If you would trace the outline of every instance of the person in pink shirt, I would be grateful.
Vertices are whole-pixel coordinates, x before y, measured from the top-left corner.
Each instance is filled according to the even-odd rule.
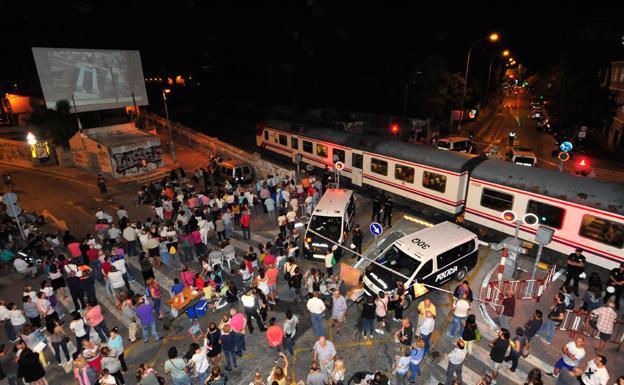
[[[72,256],[72,258],[76,258],[81,257],[82,254],[80,248],[80,243],[76,242],[72,242],[67,245],[67,247],[69,250]]]
[[[267,270],[266,273],[268,280],[267,285],[268,283],[269,292],[268,296],[269,302],[274,305],[276,303],[277,295],[277,291],[276,287],[279,271],[273,263]]]
[[[180,279],[182,283],[183,283],[185,287],[190,287],[194,286],[195,282],[195,276],[193,271],[189,271],[189,270],[188,266],[183,266],[183,268],[181,272],[180,273]]]
[[[87,320],[89,325],[97,332],[99,337],[101,341],[107,341],[109,336],[109,331],[105,323],[104,318],[102,314],[101,307],[96,303],[90,302],[87,307],[85,315],[85,319]]]
[[[269,320],[269,326],[266,332],[266,336],[270,348],[275,349],[276,353],[275,363],[279,360],[280,355],[279,354],[283,352],[283,348],[282,344],[283,344],[284,333],[281,327],[275,324],[276,320],[274,317]]]
[[[244,314],[239,312],[234,308],[230,308],[230,325],[235,335],[236,339],[236,354],[240,357],[242,357],[243,352],[246,351],[245,336],[246,318]]]
[[[267,269],[271,267],[273,265],[275,265],[276,259],[276,257],[275,256],[271,254],[267,254],[265,257],[263,262],[264,264]]]

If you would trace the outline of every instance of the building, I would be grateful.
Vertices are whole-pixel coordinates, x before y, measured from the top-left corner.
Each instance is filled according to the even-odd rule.
[[[135,127],[133,122],[128,123],[82,130],[74,135],[69,141],[74,163],[77,167],[95,172],[107,174],[115,178],[119,177],[139,175],[163,166],[163,158],[160,138],[140,130]]]
[[[624,61],[612,61],[609,73],[609,89],[614,94],[616,99],[617,109],[610,128],[607,135],[607,144],[609,148],[613,148],[620,151],[624,151]]]
[[[45,108],[45,101],[39,96],[25,92],[20,92],[20,94],[14,93],[6,93],[1,100],[0,117],[6,117],[8,121],[11,125],[24,126],[29,122],[32,113],[37,112],[42,112]]]

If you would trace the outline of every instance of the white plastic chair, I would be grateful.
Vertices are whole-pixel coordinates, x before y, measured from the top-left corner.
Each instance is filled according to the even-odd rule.
[[[235,253],[236,252],[232,252],[224,255],[224,262],[227,263],[228,266],[228,270],[231,270],[231,262],[234,262],[236,267],[238,263]]]

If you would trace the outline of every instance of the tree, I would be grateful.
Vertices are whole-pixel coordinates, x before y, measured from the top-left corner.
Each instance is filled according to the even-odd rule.
[[[57,146],[68,147],[69,143],[69,140],[78,130],[77,124],[74,118],[70,113],[70,103],[66,100],[59,100],[56,104],[56,110],[47,110],[43,113],[34,115],[32,119],[34,124],[42,128],[43,133],[45,137],[51,139]]]

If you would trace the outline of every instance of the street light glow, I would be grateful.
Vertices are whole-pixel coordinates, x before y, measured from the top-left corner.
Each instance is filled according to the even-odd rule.
[[[171,92],[171,91],[172,90],[167,88],[162,91],[167,94]]]
[[[503,56],[505,57],[509,56],[510,53],[509,50],[504,50],[502,53]]]
[[[499,39],[499,35],[496,33],[491,33],[489,37],[490,41],[494,42],[498,40]]]
[[[30,132],[27,135],[27,143],[32,146],[33,145],[37,144],[37,140],[35,136],[35,135]]]

